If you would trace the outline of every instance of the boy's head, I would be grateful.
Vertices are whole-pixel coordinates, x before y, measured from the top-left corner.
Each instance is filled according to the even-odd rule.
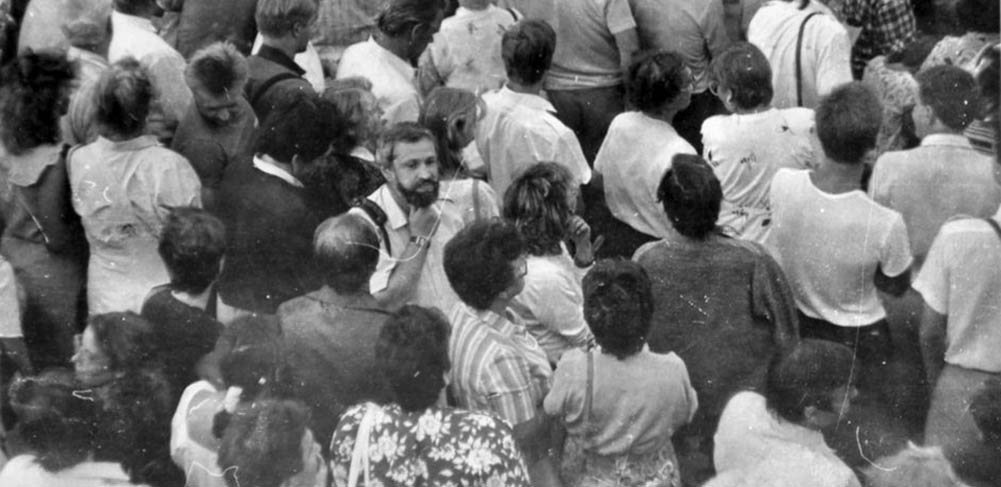
[[[860,164],[875,149],[877,137],[882,123],[882,106],[876,95],[861,82],[850,82],[836,88],[828,95],[823,98],[815,111],[816,131],[824,151],[828,158],[843,164]]]
[[[944,65],[933,67],[919,73],[916,77],[919,87],[919,97],[913,111],[913,118],[917,135],[922,138],[933,133],[948,132],[961,132],[976,118],[981,108],[981,100],[976,82],[971,74],[955,66]]]
[[[224,253],[226,244],[224,227],[221,221],[204,210],[191,207],[178,207],[171,211],[162,232],[158,250],[171,278],[171,286],[173,290],[192,294],[199,294],[205,291],[216,279],[221,272]]]
[[[508,77],[515,82],[526,85],[533,85],[541,82],[545,74],[549,70],[556,44],[556,34],[552,27],[545,21],[533,19],[525,19],[511,26],[504,34],[502,38],[502,56]]]

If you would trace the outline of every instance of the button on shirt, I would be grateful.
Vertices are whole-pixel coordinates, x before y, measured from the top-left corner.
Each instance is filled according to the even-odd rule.
[[[182,119],[192,100],[192,95],[186,83],[184,75],[186,63],[181,55],[157,35],[151,20],[114,11],[110,14],[113,34],[108,49],[108,61],[114,63],[126,57],[133,57],[147,70],[152,84],[157,95],[158,108],[169,123],[175,123]]]
[[[965,218],[946,223],[932,245],[925,262],[913,286],[922,296],[927,305],[947,318],[945,362],[961,367],[995,373],[1001,372],[1001,326],[1001,309],[998,305],[1001,300],[1001,238],[987,222],[979,219]],[[997,221],[1001,219],[1001,210],[992,217]]]
[[[534,419],[550,386],[552,371],[545,354],[528,332],[519,317],[509,310],[504,317],[491,311],[476,310],[463,303],[457,303],[451,311],[450,322],[453,327],[449,345],[449,356],[452,364],[451,377],[459,407],[476,411],[492,411],[513,426]]]
[[[657,197],[657,190],[662,178],[670,167],[673,156],[677,154],[696,154],[695,149],[677,133],[669,123],[651,118],[636,110],[618,115],[612,122],[605,139],[595,159],[595,170],[603,176],[606,201],[612,214],[638,231],[653,237],[663,238],[669,235],[672,227]]]
[[[415,70],[410,63],[379,45],[375,40],[370,38],[369,40],[349,46],[344,52],[337,70],[337,80],[354,76],[361,76],[370,80],[373,86],[372,91],[384,113],[382,118],[389,124],[407,121],[417,122],[420,111],[420,99],[415,84]]]
[[[431,239],[417,285],[410,290],[410,294],[403,302],[436,307],[445,312],[449,311],[454,304],[460,301],[451,286],[444,271],[443,262],[445,244],[464,227],[464,210],[444,191],[440,191],[440,197],[435,204],[441,218],[437,229]],[[407,211],[399,206],[392,196],[388,187],[383,185],[368,197],[385,212],[387,218],[384,227],[390,242],[391,254],[386,251],[387,247],[385,242],[380,243],[380,254],[376,269],[370,280],[370,293],[375,294],[387,288],[392,274],[398,262],[413,257],[405,254],[410,237],[414,235],[409,226]],[[352,211],[372,222],[367,213],[355,207]],[[384,237],[382,232],[377,230],[380,240]]]
[[[497,195],[503,196],[507,188],[520,171],[537,162],[550,161],[558,163],[568,169],[578,185],[587,184],[591,178],[591,172],[575,134],[555,116],[555,108],[545,99],[537,95],[514,92],[506,86],[500,90],[484,94],[482,98],[487,107],[485,118],[478,124],[477,147],[488,169],[490,183]]]

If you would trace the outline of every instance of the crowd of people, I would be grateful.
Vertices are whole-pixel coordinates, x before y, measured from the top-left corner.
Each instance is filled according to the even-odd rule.
[[[713,487],[1001,487],[1001,158],[998,151],[1001,12],[997,0],[954,0],[914,5],[908,0],[0,0],[3,67],[0,78],[0,485],[24,487],[352,487],[356,486]]]

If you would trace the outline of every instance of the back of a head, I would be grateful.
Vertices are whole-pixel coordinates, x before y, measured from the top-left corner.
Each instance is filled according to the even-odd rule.
[[[505,192],[503,206],[503,217],[514,223],[525,240],[528,253],[539,256],[556,254],[560,253],[560,244],[566,238],[569,221],[573,215],[570,200],[574,182],[571,174],[565,167],[554,162],[541,162],[528,167],[518,175]]]
[[[653,309],[652,287],[648,275],[640,265],[632,261],[620,260],[601,260],[585,276],[582,284],[584,296],[584,317],[595,336],[596,340],[605,352],[613,354],[621,360],[639,352],[645,344],[645,338],[650,328]]]
[[[390,0],[376,19],[377,27],[382,33],[390,37],[396,37],[405,36],[411,33],[415,27],[424,26],[430,27],[444,8],[443,2],[439,0]]]
[[[396,402],[406,411],[420,411],[433,405],[437,400],[442,389],[446,386],[444,376],[450,369],[448,347],[451,328],[444,314],[436,308],[426,308],[413,305],[406,305],[391,316],[383,325],[376,346],[376,358],[378,365],[394,394]]]
[[[171,278],[171,286],[174,290],[194,294],[201,294],[219,275],[226,246],[225,228],[220,220],[206,211],[195,207],[180,207],[172,209],[162,230],[158,250]]]
[[[127,58],[117,62],[103,72],[97,83],[95,91],[96,103],[95,118],[100,128],[102,135],[126,138],[138,136],[144,130],[154,92],[146,70],[133,58]]]
[[[318,5],[316,0],[258,0],[256,9],[255,18],[258,29],[263,36],[280,38],[292,32],[294,25],[309,25],[317,15]]]
[[[628,70],[626,84],[627,98],[634,109],[648,113],[655,113],[662,109],[666,103],[673,101],[681,92],[689,81],[685,77],[685,70],[686,66],[683,59],[676,53],[669,51],[653,51],[639,54],[632,62]]]
[[[217,42],[195,52],[189,60],[185,72],[187,84],[192,87],[197,86],[202,87],[212,94],[218,96],[229,94],[238,97],[249,77],[249,68],[247,60],[236,48],[233,44],[226,42]]]
[[[223,435],[218,454],[218,465],[223,472],[226,484],[231,487],[278,487],[304,468],[303,461],[302,444],[309,418],[309,410],[299,402],[286,400],[261,400],[235,415]]]
[[[665,173],[658,188],[658,197],[674,229],[684,236],[696,239],[705,239],[715,230],[722,199],[722,192],[720,182],[706,161],[697,155],[679,154],[673,157],[670,169]]]
[[[121,372],[130,372],[138,370],[153,364],[156,344],[152,325],[145,319],[132,311],[100,314],[90,317],[88,321],[88,327],[92,329],[98,344],[109,360],[109,366],[112,371]]]
[[[816,132],[825,153],[830,159],[845,164],[857,164],[863,162],[866,154],[876,147],[876,142],[882,121],[882,105],[873,91],[861,82],[850,82],[836,88],[821,100],[815,111]]]
[[[315,231],[313,242],[314,257],[319,270],[324,277],[325,283],[339,294],[353,294],[368,291],[368,283],[378,263],[380,245],[378,236],[370,223],[354,213],[346,213],[322,222]]]
[[[1001,6],[997,0],[957,0],[954,4],[955,13],[961,28],[966,32],[973,32],[980,33],[995,34],[1001,31]]]
[[[796,423],[803,421],[805,408],[812,406],[825,411],[832,411],[834,407],[830,400],[830,392],[837,388],[847,386],[851,376],[853,356],[851,350],[846,346],[829,341],[814,339],[804,339],[789,351],[776,353],[769,368],[765,395],[768,407],[785,420]]]
[[[728,48],[711,62],[709,76],[710,82],[716,84],[721,88],[729,90],[732,94],[732,101],[738,108],[748,110],[760,107],[767,107],[771,102],[773,93],[771,68],[767,59],[759,48],[747,42],[738,42]]]
[[[35,454],[36,460],[46,471],[57,472],[76,465],[86,460],[95,447],[94,439],[96,423],[94,402],[77,394],[72,372],[51,370],[34,377],[20,378],[11,385],[8,398],[19,415],[17,434]]]
[[[966,487],[964,483],[959,479],[940,447],[920,447],[909,442],[906,448],[894,455],[879,459],[871,466],[864,470],[865,484],[869,487]]]
[[[508,78],[517,82],[528,85],[533,85],[541,82],[546,73],[550,68],[557,40],[555,31],[546,21],[537,19],[523,19],[507,29],[503,34],[501,46],[501,52]]]
[[[916,77],[918,84],[920,101],[931,108],[936,118],[952,130],[961,131],[977,118],[981,109],[981,100],[976,82],[970,73],[958,67],[949,65],[941,65],[919,72]]]
[[[300,162],[309,163],[327,153],[336,134],[342,129],[340,115],[333,104],[314,93],[296,92],[296,94],[274,107],[258,127],[255,133],[256,141],[254,147],[255,153],[268,155],[280,162],[291,163],[294,156],[299,156]]]
[[[468,90],[450,87],[438,87],[433,90],[424,101],[419,117],[418,123],[432,132],[435,136],[437,149],[442,172],[447,174],[458,170],[461,159],[459,153],[463,149],[459,135],[471,125],[476,125],[477,107],[480,102],[478,97]]]
[[[74,78],[74,66],[63,53],[46,51],[34,52],[26,48],[19,56],[5,67],[0,75],[0,116],[5,123],[0,124],[0,141],[8,153],[19,154],[43,144],[54,144],[60,142],[59,119],[62,115],[65,92]]]
[[[526,252],[524,241],[517,229],[513,224],[501,220],[475,221],[456,234],[445,246],[443,264],[446,275],[455,292],[464,303],[478,310],[485,310],[506,289],[514,282],[515,274],[511,264]]]

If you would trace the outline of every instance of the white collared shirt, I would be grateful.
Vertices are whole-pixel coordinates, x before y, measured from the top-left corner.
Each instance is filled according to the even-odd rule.
[[[354,76],[366,77],[373,85],[372,91],[383,111],[383,120],[390,124],[406,121],[417,122],[420,111],[420,99],[415,83],[415,70],[410,63],[379,45],[374,39],[370,39],[350,46],[343,53],[337,71],[336,78],[341,79]]]
[[[282,168],[263,159],[256,155],[253,158],[253,166],[257,169],[266,174],[276,177],[297,188],[302,188],[305,186],[296,177]]]
[[[485,117],[478,124],[476,140],[480,154],[487,168],[489,181],[496,194],[502,198],[507,188],[520,171],[537,162],[555,162],[567,168],[578,185],[587,184],[591,178],[591,172],[575,134],[554,115],[556,109],[541,96],[514,92],[506,86],[499,90],[487,93],[482,96],[487,108]]]
[[[134,57],[147,71],[155,91],[158,95],[157,100],[158,110],[165,115],[167,119],[175,122],[182,119],[192,101],[192,95],[187,85],[184,74],[186,63],[182,55],[156,34],[155,28],[149,19],[112,11],[111,16],[112,30],[113,34],[108,49],[108,59],[112,64],[126,57]]]

